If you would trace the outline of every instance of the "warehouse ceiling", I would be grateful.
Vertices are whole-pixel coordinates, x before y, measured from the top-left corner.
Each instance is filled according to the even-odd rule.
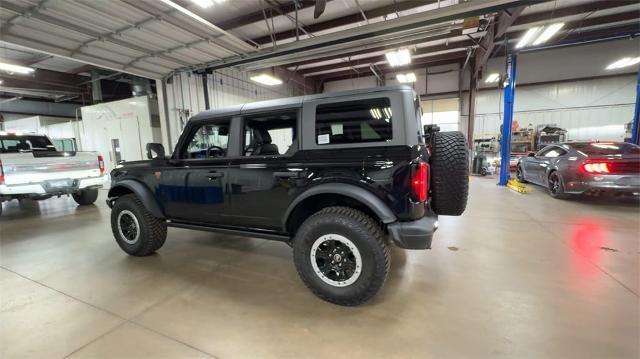
[[[465,2],[454,0],[428,0],[412,1],[390,0],[328,0],[324,13],[315,18],[315,0],[298,0],[298,12],[293,1],[275,0],[214,0],[206,9],[189,0],[123,0],[103,1],[81,0],[1,0],[0,5],[0,39],[5,47],[17,45],[37,51],[43,59],[36,67],[72,73],[76,67],[69,60],[149,78],[161,78],[175,71],[198,71],[233,66],[243,70],[255,71],[275,66],[282,66],[314,80],[326,80],[370,75],[375,71],[391,71],[384,58],[385,51],[403,46],[413,51],[413,68],[452,63],[466,63],[473,54],[481,67],[488,57],[498,52],[505,41],[515,41],[531,26],[562,20],[566,25],[552,43],[579,41],[592,38],[635,36],[640,32],[637,21],[640,8],[638,1],[594,1],[582,0],[546,1],[484,0]],[[482,19],[470,26],[462,19]]]

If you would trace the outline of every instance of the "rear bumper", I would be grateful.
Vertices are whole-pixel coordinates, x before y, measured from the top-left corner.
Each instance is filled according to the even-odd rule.
[[[428,215],[417,220],[402,222],[396,222],[386,225],[391,239],[398,247],[406,249],[430,249],[433,235],[438,227],[438,219],[437,215]]]
[[[565,185],[565,191],[568,193],[583,193],[595,191],[610,192],[640,193],[640,175],[590,175],[576,180],[567,182]]]
[[[69,186],[57,188],[53,188],[49,187],[47,182],[10,185],[4,184],[0,185],[0,198],[5,197],[26,197],[30,195],[35,196],[43,196],[63,194],[69,194],[77,192],[83,189],[104,186],[106,176],[102,176],[98,177],[81,178],[71,180],[72,184]]]

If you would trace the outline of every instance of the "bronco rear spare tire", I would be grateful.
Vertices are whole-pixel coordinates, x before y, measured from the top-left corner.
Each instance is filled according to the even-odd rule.
[[[460,131],[453,131],[449,132],[435,132],[432,142],[432,155],[430,160],[431,172],[431,181],[430,185],[431,207],[438,215],[447,215],[458,216],[462,214],[466,207],[468,196],[469,179],[468,160],[468,148],[465,136]]]

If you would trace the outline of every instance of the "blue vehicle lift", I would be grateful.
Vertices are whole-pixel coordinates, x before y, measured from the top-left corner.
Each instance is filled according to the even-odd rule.
[[[498,186],[506,186],[510,177],[510,165],[513,115],[516,80],[516,71],[517,57],[514,53],[507,56],[506,68],[508,77],[506,86],[504,88],[504,108],[501,143],[501,158],[499,180]]]
[[[639,132],[640,110],[640,68],[638,71],[636,87],[636,94],[635,109],[632,127],[632,132],[631,143],[639,145]]]

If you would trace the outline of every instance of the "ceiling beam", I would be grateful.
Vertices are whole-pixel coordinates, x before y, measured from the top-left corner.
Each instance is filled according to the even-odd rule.
[[[466,54],[467,53],[457,52],[455,53],[445,54],[415,59],[410,65],[398,67],[392,67],[387,64],[377,66],[383,73],[400,73],[419,68],[423,68],[426,66],[434,66],[433,63],[442,64],[457,63],[465,60]],[[368,65],[363,67],[354,68],[347,70],[338,71],[327,73],[309,75],[308,78],[327,78],[337,76],[350,75],[348,74],[357,75],[364,73],[373,73]]]
[[[489,27],[485,35],[480,42],[479,46],[476,50],[474,58],[475,63],[474,67],[475,71],[474,76],[476,76],[483,71],[494,49],[496,44],[495,39],[504,35],[515,21],[524,9],[524,5],[516,8],[501,12],[497,17],[496,15],[494,22]]]
[[[363,58],[352,61],[307,68],[301,70],[297,70],[296,72],[303,75],[348,67],[353,67],[367,65],[373,63],[386,62],[386,55],[377,55],[371,57]],[[446,45],[440,45],[422,48],[417,49],[412,55],[414,61],[418,61],[423,58],[416,58],[416,56],[426,55],[431,53],[449,50],[455,50],[453,57],[458,57],[461,55],[457,52],[465,51],[466,54],[466,47],[471,46],[475,46],[473,42],[469,40],[452,43],[450,48]],[[441,56],[447,57],[448,53]]]
[[[385,75],[399,73],[431,67],[454,64],[463,65],[465,58],[459,58],[455,60],[443,60],[426,63],[418,63],[401,69],[399,68],[388,69],[384,67],[382,68]],[[341,80],[375,76],[369,68],[363,68],[361,72],[351,72],[331,73],[312,78],[318,82],[322,82],[337,81]]]
[[[570,16],[582,14],[597,9],[601,9],[613,8],[621,6],[628,6],[630,2],[626,1],[620,1],[621,5],[616,1],[598,1],[597,3],[581,6],[573,6],[573,7],[529,15],[522,15],[516,18],[515,23],[511,26],[520,25],[524,25],[540,21],[543,19],[552,19],[552,15]],[[425,40],[430,41],[451,37],[462,36],[461,30],[453,30],[451,35],[441,35],[429,38],[399,43],[393,46],[383,46],[348,52],[339,55],[325,56],[319,56],[313,59],[291,63],[286,66],[290,68],[297,66],[307,65],[324,61],[339,59],[343,59],[348,60],[348,56],[353,56],[396,48],[410,46],[425,42]],[[639,14],[632,12],[625,12],[618,14],[601,16],[592,18],[588,18],[581,21],[572,22],[565,27],[566,30],[571,26],[578,26],[585,27],[610,22],[633,20]],[[508,32],[510,38],[521,36],[522,32]],[[348,66],[348,61],[344,61],[344,66]],[[439,51],[434,49],[433,51]]]
[[[368,19],[383,16],[400,11],[410,10],[419,7],[435,3],[437,3],[437,0],[423,0],[421,1],[407,1],[389,5],[365,11],[364,14]],[[317,32],[327,30],[346,25],[362,22],[363,20],[362,13],[359,11],[355,12],[355,13],[334,19],[323,22],[312,24],[305,27],[309,32]],[[281,40],[289,38],[295,38],[296,34],[296,29],[294,28],[273,34],[276,40]],[[252,41],[261,45],[271,43],[271,36],[268,35],[252,39]]]
[[[590,13],[596,11],[610,9],[637,4],[638,4],[638,0],[603,0],[605,1],[600,0],[589,3],[565,7],[556,9],[549,11],[524,15],[520,16],[513,25],[515,26],[543,21],[547,21],[552,19]]]
[[[220,21],[216,21],[212,16],[208,20],[224,30],[228,30],[244,26],[255,23],[265,21],[263,11],[261,8],[259,11],[252,12],[230,19]],[[275,6],[268,6],[264,8],[268,20],[272,17],[277,17],[282,13],[286,14],[295,12],[295,8],[294,1],[289,1],[286,3]],[[298,10],[300,10],[315,6],[315,0],[297,0],[300,4]],[[268,13],[270,9],[273,13]],[[332,1],[330,0],[326,2]]]

